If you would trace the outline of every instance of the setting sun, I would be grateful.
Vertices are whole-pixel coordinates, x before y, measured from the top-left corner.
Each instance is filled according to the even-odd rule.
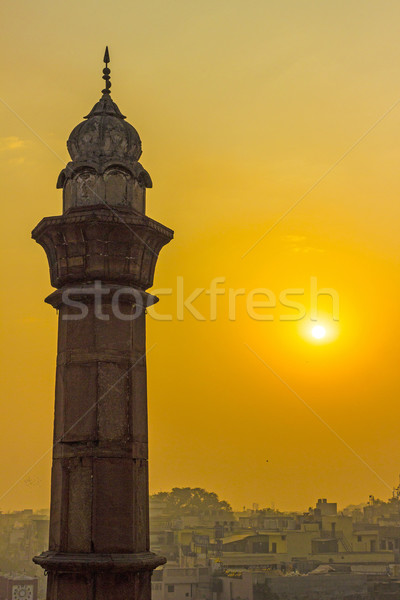
[[[312,336],[316,339],[321,339],[325,337],[326,335],[326,330],[323,326],[319,325],[315,325],[312,330]]]

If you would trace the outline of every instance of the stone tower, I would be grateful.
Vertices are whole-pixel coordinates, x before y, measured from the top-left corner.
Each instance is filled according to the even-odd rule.
[[[63,188],[63,215],[43,218],[31,235],[45,250],[49,262],[51,285],[57,289],[45,300],[59,312],[49,550],[33,560],[48,572],[47,600],[150,600],[152,570],[166,561],[149,551],[148,492],[148,461],[145,310],[158,299],[145,292],[151,286],[159,250],[173,238],[173,232],[145,215],[145,191],[152,185],[150,177],[138,161],[141,154],[141,142],[137,131],[127,122],[110,95],[109,55],[106,49],[104,75],[106,84],[100,100],[82,122],[72,131],[67,144],[72,160],[60,174],[56,187]]]

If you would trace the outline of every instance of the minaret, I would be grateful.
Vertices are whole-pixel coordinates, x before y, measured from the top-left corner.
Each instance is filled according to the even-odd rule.
[[[141,154],[141,142],[137,131],[127,122],[110,95],[109,53],[106,48],[104,73],[105,87],[101,98],[84,120],[72,132],[67,143],[72,160],[60,174],[57,187],[63,189],[63,215],[43,218],[31,235],[45,250],[49,262],[51,285],[57,289],[45,300],[59,311],[58,348],[56,379],[49,550],[34,559],[48,574],[47,600],[149,600],[151,596],[150,578],[153,569],[164,563],[165,559],[149,552],[148,483],[148,459],[145,308],[158,299],[144,291],[151,286],[159,250],[173,238],[173,232],[145,215],[145,190],[153,185],[149,175],[138,161]]]

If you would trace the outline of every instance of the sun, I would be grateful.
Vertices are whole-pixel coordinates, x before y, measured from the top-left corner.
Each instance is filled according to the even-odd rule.
[[[323,339],[326,335],[326,328],[321,325],[315,325],[312,329],[312,336],[316,339]]]
[[[313,346],[320,348],[323,346],[330,344],[338,339],[340,332],[340,325],[338,320],[334,320],[330,315],[320,314],[318,320],[314,318],[306,319],[298,323],[298,332],[304,340]]]

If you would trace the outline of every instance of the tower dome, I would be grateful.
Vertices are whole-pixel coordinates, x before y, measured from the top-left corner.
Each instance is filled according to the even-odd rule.
[[[85,161],[106,162],[110,160],[117,159],[129,164],[139,160],[141,153],[141,141],[138,133],[134,127],[127,122],[117,106],[108,94],[104,94],[100,100],[82,122],[75,127],[71,133],[67,143],[68,150],[73,161]]]
[[[130,208],[142,213],[145,213],[145,189],[152,186],[151,177],[138,161],[142,153],[140,137],[135,128],[129,124],[110,95],[110,69],[108,68],[109,56],[107,47],[104,59],[106,65],[103,71],[103,78],[106,82],[101,98],[86,117],[72,131],[67,142],[67,147],[72,160],[61,172],[57,184],[57,188],[63,188],[63,204],[64,212],[72,208],[102,204]]]

